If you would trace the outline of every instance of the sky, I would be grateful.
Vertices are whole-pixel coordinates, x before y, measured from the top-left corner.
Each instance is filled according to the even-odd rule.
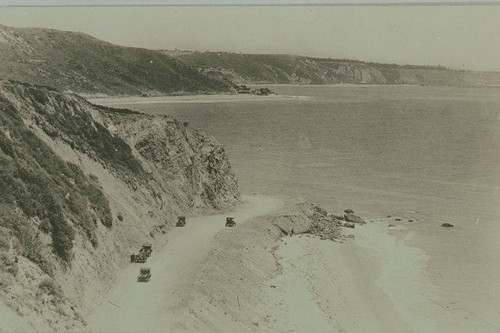
[[[251,53],[291,54],[332,58],[344,58],[375,62],[422,65],[442,65],[456,69],[500,71],[500,41],[497,36],[500,32],[500,5],[406,6],[336,6],[215,6],[71,7],[0,7],[0,24],[18,27],[42,27],[82,32],[115,44],[156,49],[205,50]]]
[[[79,6],[100,5],[237,5],[241,4],[256,5],[276,5],[285,4],[290,5],[297,4],[301,5],[314,4],[400,4],[439,3],[441,4],[446,3],[450,4],[457,3],[499,3],[499,0],[0,0],[0,6],[25,6],[29,5],[40,6],[44,6],[48,5],[53,6],[75,5]]]

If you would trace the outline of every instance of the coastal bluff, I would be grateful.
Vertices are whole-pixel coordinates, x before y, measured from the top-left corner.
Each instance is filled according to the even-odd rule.
[[[81,313],[88,311],[111,284],[116,275],[127,263],[131,252],[145,241],[159,248],[165,240],[161,236],[174,226],[178,215],[200,215],[230,209],[241,202],[237,181],[224,150],[214,138],[169,117],[144,115],[136,112],[97,106],[76,95],[62,93],[50,88],[11,81],[0,81],[0,267],[0,295],[2,314],[13,330],[44,331],[81,329],[84,323]]]

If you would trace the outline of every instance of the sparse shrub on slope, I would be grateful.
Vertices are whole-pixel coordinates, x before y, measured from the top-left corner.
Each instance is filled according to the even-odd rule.
[[[40,292],[48,295],[52,297],[51,302],[55,304],[62,303],[64,299],[64,295],[62,290],[58,284],[52,279],[51,278],[47,278],[40,282],[38,286]]]

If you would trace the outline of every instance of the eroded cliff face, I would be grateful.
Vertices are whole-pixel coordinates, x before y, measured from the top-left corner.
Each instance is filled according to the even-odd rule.
[[[164,236],[175,223],[177,216],[231,208],[241,201],[236,178],[222,147],[212,138],[168,117],[147,116],[127,110],[118,110],[96,106],[75,95],[63,94],[47,88],[0,80],[0,276],[0,321],[12,325],[3,329],[38,331],[77,329],[83,325],[80,314],[90,310],[109,286],[117,271],[128,262],[130,254],[138,249],[143,242],[150,242],[156,247],[164,243]]]
[[[185,206],[192,208],[221,208],[232,207],[235,201],[240,201],[239,193],[234,190],[238,187],[236,177],[232,172],[230,163],[225,154],[224,148],[217,143],[214,138],[196,130],[189,129],[187,125],[168,117],[160,116],[148,116],[139,114],[118,115],[110,112],[102,119],[111,132],[123,138],[132,148],[133,153],[140,161],[149,176],[162,192],[169,193],[180,207]]]

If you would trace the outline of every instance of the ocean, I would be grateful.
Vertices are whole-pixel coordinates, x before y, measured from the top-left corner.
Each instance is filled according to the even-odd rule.
[[[325,86],[271,85],[270,89],[281,95],[299,97],[291,98],[236,101],[148,104],[119,105],[150,114],[167,114],[213,135],[225,148],[240,182],[240,188],[243,194],[257,193],[305,198],[320,204],[331,212],[340,212],[348,208],[369,219],[391,216],[400,218],[407,229],[413,232],[409,244],[423,250],[429,258],[425,270],[427,277],[441,290],[434,300],[450,314],[449,319],[459,318],[464,321],[464,332],[474,330],[487,332],[500,325],[500,88],[492,87],[468,88],[405,86],[371,86],[347,85]],[[441,223],[452,223],[454,228],[440,228]],[[467,326],[468,317],[475,318],[474,324]],[[477,328],[477,322],[482,322],[483,328]]]

